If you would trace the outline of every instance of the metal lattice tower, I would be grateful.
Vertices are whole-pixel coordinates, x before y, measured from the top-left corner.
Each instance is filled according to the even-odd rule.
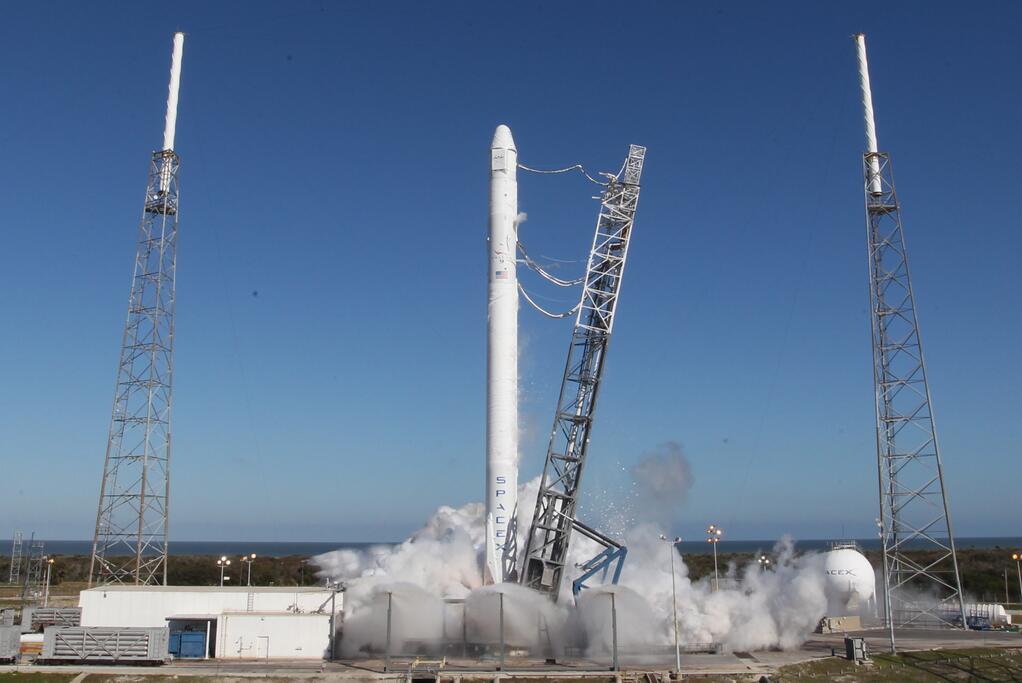
[[[14,584],[18,583],[20,576],[20,572],[22,561],[22,553],[23,535],[21,531],[15,531],[12,546],[11,562],[9,576],[9,583]]]
[[[857,35],[867,123],[867,151],[863,156],[869,265],[876,421],[877,459],[880,502],[880,533],[883,546],[885,619],[894,648],[894,627],[965,624],[964,604],[939,449],[900,212],[889,154],[877,151],[864,38]],[[915,560],[908,551],[931,551],[933,556]]]
[[[22,592],[22,600],[37,597],[41,594],[43,567],[45,561],[45,541],[35,541],[33,533],[29,543],[25,574]]]
[[[521,583],[557,599],[575,521],[581,482],[590,440],[593,419],[627,256],[640,189],[639,185],[646,149],[632,144],[621,179],[612,178],[600,198],[601,205],[592,248],[588,262],[581,303],[574,327],[552,432],[532,524],[527,537]]]
[[[173,147],[183,34],[175,34],[169,99],[163,151],[153,152],[140,226],[125,328],[122,343],[94,537],[90,579],[101,583],[166,584],[171,446],[171,426],[176,256],[178,233],[178,175],[180,160]]]

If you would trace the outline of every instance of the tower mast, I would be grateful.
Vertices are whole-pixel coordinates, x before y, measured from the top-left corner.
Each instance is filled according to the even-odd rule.
[[[889,154],[878,150],[864,35],[856,36],[867,148],[863,156],[864,186],[869,265],[876,422],[876,438],[880,512],[879,523],[883,549],[883,575],[886,624],[889,628],[891,645],[895,649],[895,628],[965,624],[964,604],[940,454],[901,219]],[[934,551],[935,559],[918,560],[906,553],[909,549]]]
[[[176,255],[178,228],[178,174],[180,160],[174,149],[184,33],[174,34],[163,148],[152,154],[135,258],[126,323],[123,336],[95,528],[89,583],[166,584],[171,445],[172,359],[174,328]]]

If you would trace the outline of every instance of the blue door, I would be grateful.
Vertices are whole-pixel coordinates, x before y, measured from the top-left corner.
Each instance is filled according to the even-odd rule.
[[[184,658],[204,658],[206,650],[206,636],[204,632],[180,632],[180,646],[179,657]]]
[[[169,638],[168,653],[176,657],[180,656],[181,642],[181,632],[171,632]]]

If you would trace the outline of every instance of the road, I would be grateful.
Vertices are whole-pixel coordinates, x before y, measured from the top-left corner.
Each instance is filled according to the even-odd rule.
[[[72,674],[79,672],[124,676],[144,675],[214,677],[260,677],[349,681],[356,680],[405,680],[414,663],[414,659],[394,657],[388,673],[381,659],[342,660],[328,663],[305,660],[215,660],[179,661],[159,667],[96,665],[32,666],[0,666],[0,673],[9,671]],[[782,666],[810,660],[831,657],[833,651],[840,655],[844,650],[843,634],[813,634],[799,649],[783,651],[732,652],[720,654],[696,653],[684,654],[682,662],[683,674],[747,675],[772,673]],[[900,630],[895,633],[899,651],[970,648],[1022,648],[1022,635],[1016,633],[934,630]],[[606,678],[610,673],[610,661],[574,659],[554,664],[538,660],[508,657],[501,677],[526,675],[532,679],[568,680]],[[673,654],[642,657],[621,653],[622,674],[630,678],[645,672],[665,673],[673,667]],[[444,674],[478,678],[489,678],[495,676],[498,662],[492,658],[480,660],[452,658],[444,663]],[[888,632],[882,629],[870,629],[847,634],[865,637],[872,652],[889,652]],[[424,662],[413,670],[428,675],[436,670],[436,663]]]

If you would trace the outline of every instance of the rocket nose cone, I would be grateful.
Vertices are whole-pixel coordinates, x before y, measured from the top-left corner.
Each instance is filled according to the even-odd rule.
[[[496,128],[491,145],[491,149],[509,149],[517,151],[515,145],[510,128],[502,123]]]

